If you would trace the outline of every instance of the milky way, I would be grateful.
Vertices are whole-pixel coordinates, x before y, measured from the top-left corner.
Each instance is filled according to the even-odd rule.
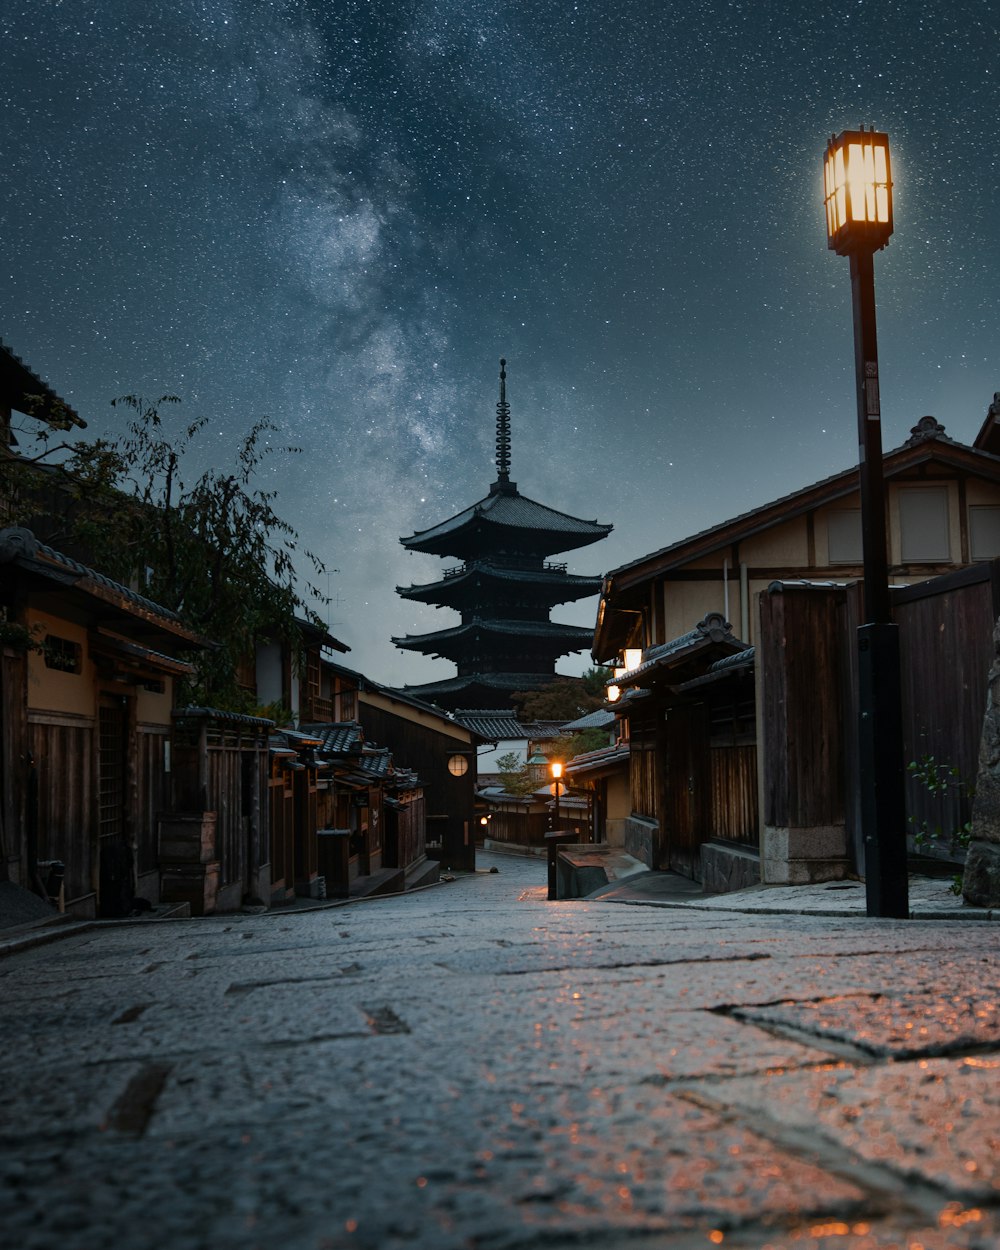
[[[820,202],[820,160],[829,134],[864,123],[889,131],[894,158],[896,235],[875,261],[886,446],[898,445],[921,414],[934,413],[953,436],[970,441],[1000,380],[997,78],[1000,19],[996,4],[949,0],[786,5],[767,1],[398,0],[273,3],[9,0],[0,15],[0,94],[4,103],[0,335],[100,432],[114,430],[114,395],[179,393],[184,417],[211,415],[209,455],[218,462],[255,417],[270,415],[303,454],[269,461],[268,483],[309,546],[330,564],[331,628],[353,648],[347,662],[390,684],[447,677],[451,666],[395,651],[390,636],[443,627],[452,614],[398,601],[393,587],[438,576],[440,561],[404,553],[396,540],[462,509],[490,485],[498,357],[507,356],[513,432],[512,475],[523,492],[554,507],[616,526],[610,539],[573,557],[571,571],[594,574],[852,464],[856,458],[848,265],[827,251]],[[561,620],[592,625],[593,601],[555,610]],[[583,654],[560,663],[567,673],[587,665]]]

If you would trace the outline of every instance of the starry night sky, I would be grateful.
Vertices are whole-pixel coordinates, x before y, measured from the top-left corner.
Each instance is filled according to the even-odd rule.
[[[127,392],[182,395],[177,421],[210,414],[217,462],[256,417],[270,415],[304,454],[271,461],[266,485],[279,490],[279,508],[331,567],[331,629],[353,648],[344,661],[391,685],[449,677],[451,665],[393,649],[389,636],[445,627],[455,616],[397,600],[394,586],[439,577],[442,561],[402,551],[397,539],[442,520],[485,494],[492,479],[498,358],[506,355],[513,430],[512,477],[523,493],[564,511],[616,525],[607,541],[569,555],[571,572],[598,573],[856,462],[849,265],[826,249],[820,186],[821,155],[831,133],[864,123],[889,131],[894,165],[896,235],[875,261],[885,446],[898,446],[920,415],[934,414],[954,437],[971,441],[1000,382],[1000,129],[998,122],[1000,8],[989,0],[858,0],[785,4],[764,0],[274,0],[7,0],[1,12],[0,336],[101,433],[115,429],[111,398]],[[595,600],[555,609],[555,618],[592,626]],[[585,654],[563,659],[560,670],[579,673],[590,661]]]

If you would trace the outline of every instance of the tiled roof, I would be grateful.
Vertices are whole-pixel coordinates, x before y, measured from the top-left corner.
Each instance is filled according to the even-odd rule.
[[[493,741],[508,739],[525,739],[529,737],[528,731],[521,723],[515,713],[497,709],[495,710],[461,710],[453,713],[454,719],[460,724],[486,739]]]
[[[419,698],[431,698],[434,694],[455,693],[464,690],[479,687],[489,690],[503,691],[508,693],[538,689],[550,683],[552,679],[551,675],[534,673],[487,673],[459,676],[419,685],[403,687],[404,692]]]
[[[792,516],[809,502],[817,492],[830,499],[856,491],[858,487],[859,467],[855,465],[688,536],[678,541],[643,555],[607,572],[606,579],[617,579],[653,560],[671,566],[670,558],[676,555],[678,564],[692,559],[695,552],[706,553],[729,541],[729,531],[747,532],[748,523],[759,520],[771,525],[776,514]],[[966,463],[978,462],[984,475],[996,479],[998,471],[998,457],[948,437],[943,431],[944,427],[935,422],[935,428],[922,431],[916,426],[910,439],[898,447],[884,453],[884,472],[887,479],[914,462],[919,463],[937,450],[954,459],[956,455]],[[718,536],[718,542],[710,546],[713,536]]]
[[[712,644],[727,646],[739,655],[748,650],[748,645],[735,638],[728,623],[720,613],[708,613],[694,629],[665,643],[649,648],[643,652],[642,663],[618,677],[610,679],[608,684],[622,687],[634,684],[637,680],[658,668],[670,666]]]
[[[412,648],[435,642],[460,638],[477,631],[522,637],[559,639],[569,642],[579,641],[583,647],[592,640],[593,631],[588,628],[548,621],[504,620],[475,618],[469,622],[450,628],[419,635],[411,635],[392,639],[393,643],[402,648]]]
[[[455,721],[490,741],[506,739],[528,739],[535,740],[552,739],[560,737],[565,726],[562,721],[521,721],[515,712],[502,709],[462,710],[452,713]]]
[[[30,398],[36,397],[42,401],[40,410],[29,414],[60,428],[67,428],[72,425],[85,429],[87,423],[45,382],[19,357],[0,341],[0,402],[19,411],[24,411]]]
[[[313,732],[320,741],[319,753],[328,756],[360,755],[363,747],[363,736],[361,726],[357,721],[321,725],[303,726],[306,730]]]
[[[21,568],[44,576],[49,575],[79,590],[84,591],[185,638],[192,642],[205,642],[184,624],[178,614],[72,558],[38,541],[30,530],[19,527],[9,527],[0,531],[0,564],[15,563]]]
[[[91,634],[91,651],[101,651],[128,658],[164,671],[179,675],[191,675],[196,671],[194,665],[137,643],[108,635],[98,630],[95,634]]]
[[[389,776],[392,766],[392,754],[388,748],[382,748],[366,745],[362,751],[360,762],[362,769],[378,779],[383,779]]]
[[[608,535],[613,526],[577,518],[542,505],[518,493],[493,493],[443,522],[401,540],[403,546],[414,547],[458,531],[477,521],[508,528],[564,534],[593,541]]]
[[[630,749],[628,743],[618,743],[604,748],[577,756],[566,764],[566,773],[577,776],[614,766],[628,761],[630,754]]]
[[[567,597],[582,597],[586,594],[598,592],[602,583],[602,575],[590,576],[572,574],[556,569],[524,569],[494,564],[487,560],[476,560],[467,562],[453,571],[446,571],[445,577],[432,583],[416,584],[406,587],[396,587],[396,591],[401,597],[412,598],[421,594],[459,587],[475,575],[506,583],[544,585],[561,588],[567,592]]]
[[[275,723],[270,719],[208,707],[194,705],[190,705],[183,708],[174,709],[171,713],[173,720],[202,719],[225,723],[237,724],[265,729],[272,729]]]
[[[599,708],[580,717],[564,725],[564,729],[576,732],[594,728],[604,729],[609,728],[615,723],[616,717],[614,712]]]

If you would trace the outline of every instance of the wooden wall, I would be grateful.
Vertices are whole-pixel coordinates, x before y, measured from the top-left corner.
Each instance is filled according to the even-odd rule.
[[[97,841],[95,824],[94,765],[94,724],[85,718],[48,716],[43,719],[40,715],[29,723],[29,749],[35,761],[37,856],[39,860],[61,859],[66,866],[65,897],[67,905],[92,911],[98,882]]]
[[[767,764],[763,798],[764,825],[780,828],[808,828],[841,826],[845,820],[844,783],[845,742],[843,708],[845,669],[845,593],[843,588],[818,588],[790,586],[760,595],[761,632],[757,650],[757,663],[765,677],[762,725]]]
[[[741,844],[756,850],[759,838],[757,767],[757,752],[755,743],[742,745],[712,746],[709,751],[711,796],[710,837]]]
[[[454,867],[474,867],[475,786],[477,777],[475,744],[410,719],[403,712],[397,713],[360,699],[358,716],[367,740],[390,749],[396,765],[416,771],[424,792],[427,816]],[[448,772],[447,761],[454,753],[463,753],[469,762],[469,769],[464,775],[457,777]]]
[[[26,687],[26,653],[17,647],[1,646],[0,651],[0,773],[0,832],[3,842],[0,852],[0,879],[10,879],[26,888],[30,884],[23,879],[28,858],[26,845],[26,810],[28,787],[28,737]]]
[[[961,858],[961,849],[950,844],[950,835],[970,819],[990,666],[994,654],[993,629],[1000,612],[1000,561],[992,561],[893,593],[893,611],[900,628],[904,764],[930,757],[950,773],[947,788],[936,795],[907,772],[906,797],[911,833],[926,823],[931,830],[940,828],[942,836],[921,849],[925,853]]]

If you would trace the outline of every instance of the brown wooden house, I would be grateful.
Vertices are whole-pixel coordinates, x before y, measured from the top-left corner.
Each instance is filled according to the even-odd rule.
[[[271,882],[274,866],[269,797],[269,735],[274,723],[266,719],[210,708],[186,706],[173,711],[172,750],[167,806],[160,818],[159,855],[161,901],[189,903],[193,914],[237,910],[246,900],[265,901],[272,897]]]
[[[653,868],[675,868],[722,890],[758,880],[785,883],[839,876],[864,869],[853,810],[851,703],[852,599],[847,589],[861,577],[858,471],[856,467],[613,570],[605,577],[595,633],[594,660],[623,668],[626,649],[636,657],[616,682],[626,696],[619,705],[631,740],[631,805],[626,846]],[[909,441],[884,456],[891,582],[901,631],[906,602],[949,603],[955,619],[934,618],[948,637],[962,636],[955,590],[942,598],[934,588],[955,578],[980,584],[984,563],[1000,553],[1000,400],[995,402],[973,447],[949,439],[938,422],[927,416],[914,427]],[[663,659],[690,630],[691,620],[712,621],[731,638],[732,657],[704,655],[703,671],[676,673]],[[918,678],[903,673],[915,727],[905,747],[916,760],[927,733]],[[960,649],[949,649],[950,678],[964,706],[970,687]],[[970,638],[980,639],[991,608],[970,615]],[[904,667],[926,644],[908,643],[902,636]],[[971,732],[949,716],[957,743]],[[910,814],[921,806],[910,788]],[[783,587],[783,606],[768,588]],[[783,618],[794,609],[796,629]]]
[[[169,806],[170,744],[175,680],[193,671],[182,655],[204,645],[175,614],[35,540],[28,530],[9,528],[0,532],[0,609],[3,655],[0,677],[0,791],[2,798],[3,869],[9,881],[36,888],[39,861],[61,861],[65,866],[64,899],[68,909],[85,916],[122,914],[136,894],[156,893],[159,873],[158,815]]]
[[[626,648],[648,648],[678,637],[709,612],[722,613],[742,642],[755,643],[758,626],[753,606],[755,597],[775,579],[846,582],[862,578],[860,507],[856,466],[607,572],[599,603],[593,650],[594,661],[613,664]],[[933,416],[920,419],[905,444],[885,454],[886,510],[891,582],[902,586],[1000,555],[1000,445],[995,402],[973,446],[950,439]]]

